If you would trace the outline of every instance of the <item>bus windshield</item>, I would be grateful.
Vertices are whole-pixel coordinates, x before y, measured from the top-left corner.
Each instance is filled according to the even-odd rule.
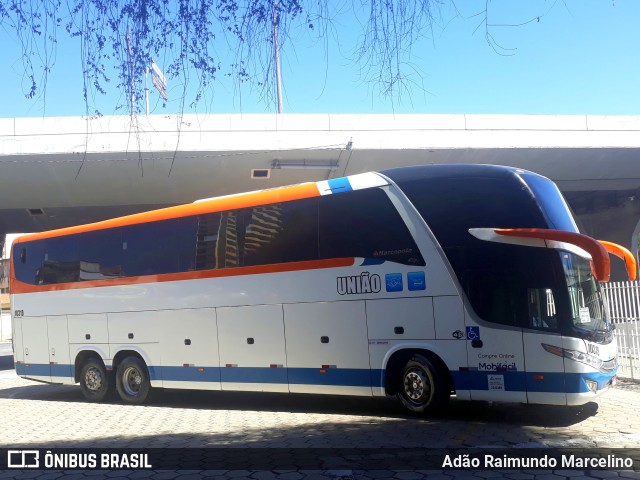
[[[606,304],[603,300],[601,292],[592,272],[589,260],[570,252],[560,251],[561,260],[567,284],[570,307],[570,311],[573,327],[591,337],[596,337],[610,332],[612,328],[608,320],[609,317]]]
[[[550,180],[531,173],[512,170],[494,171],[490,168],[480,172],[480,166],[472,168],[465,176],[456,170],[454,165],[440,169],[424,169],[418,171],[397,169],[386,172],[402,190],[423,217],[441,246],[474,312],[483,320],[494,323],[574,336],[606,344],[612,335],[609,317],[589,260],[569,251],[483,241],[470,234],[468,229],[494,227],[554,229],[577,233],[576,225],[560,192]]]

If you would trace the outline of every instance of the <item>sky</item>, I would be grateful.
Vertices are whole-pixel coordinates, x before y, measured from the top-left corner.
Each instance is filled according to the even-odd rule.
[[[284,45],[281,52],[284,113],[375,113],[640,115],[640,0],[492,0],[488,2],[491,23],[505,26],[493,26],[490,31],[496,41],[493,47],[487,43],[479,14],[485,8],[486,0],[457,0],[454,8],[445,0],[434,29],[412,47],[411,57],[406,58],[410,82],[400,96],[381,96],[378,85],[363,80],[353,54],[361,29],[362,11],[352,14],[349,0],[329,0],[332,5],[346,13],[336,17],[326,44],[294,31],[294,38]],[[0,59],[2,63],[0,117],[81,116],[86,112],[82,94],[82,80],[78,41],[60,34],[56,62],[49,76],[46,95],[36,99],[26,99],[21,53],[15,33],[0,29]],[[195,108],[185,108],[185,113],[275,113],[275,101],[266,100],[246,86],[239,88],[226,73],[225,67],[233,60],[233,47],[222,41],[214,46],[224,69]],[[151,91],[151,114],[180,112],[179,92],[183,90],[178,80],[168,79],[169,100],[164,108],[156,91]],[[103,114],[127,114],[125,95],[112,89],[108,95],[96,98],[92,105]]]

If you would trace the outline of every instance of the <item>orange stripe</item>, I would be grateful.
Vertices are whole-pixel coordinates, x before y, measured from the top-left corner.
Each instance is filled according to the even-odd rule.
[[[316,183],[305,183],[303,184],[295,185],[216,198],[202,202],[165,208],[117,218],[100,222],[27,235],[15,239],[14,244],[25,242],[113,228],[130,225],[223,211],[250,207],[320,196]]]
[[[31,293],[114,286],[130,285],[136,284],[191,280],[275,273],[353,266],[354,258],[339,258],[334,259],[286,263],[278,264],[209,270],[176,273],[121,278],[113,279],[84,281],[46,285],[32,285],[17,280],[13,277],[10,286],[11,294]]]
[[[625,264],[630,281],[635,281],[637,277],[637,266],[635,258],[629,250],[622,246],[612,242],[600,240],[598,240],[610,254],[612,254],[623,260]]]

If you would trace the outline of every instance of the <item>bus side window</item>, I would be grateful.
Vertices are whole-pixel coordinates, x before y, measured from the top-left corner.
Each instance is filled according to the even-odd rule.
[[[318,202],[316,198],[311,198],[253,207],[243,210],[244,218],[242,235],[244,242],[243,266],[251,266],[318,260]]]
[[[463,278],[463,285],[470,301],[475,311],[483,320],[504,325],[521,326],[520,313],[521,309],[517,300],[520,290],[513,276],[507,274],[499,275],[491,270],[479,269],[466,269]]]
[[[221,268],[218,264],[216,255],[218,242],[221,234],[222,216],[220,212],[201,214],[196,217],[186,217],[180,220],[180,226],[179,245],[181,271],[206,270]]]
[[[13,249],[14,266],[16,279],[27,284],[37,285],[40,278],[40,269],[43,267],[45,251],[44,240],[38,240],[20,244],[14,244]]]
[[[367,258],[415,266],[425,266],[424,260],[406,225],[384,191],[376,188],[341,193],[320,197],[319,227],[321,259],[357,257]]]

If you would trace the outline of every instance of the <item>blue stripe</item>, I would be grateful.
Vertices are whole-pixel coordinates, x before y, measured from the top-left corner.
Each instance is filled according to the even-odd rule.
[[[50,365],[51,376],[56,377],[73,377],[74,373],[74,367],[71,365],[58,364]]]
[[[357,369],[331,368],[325,369],[315,368],[209,367],[151,366],[149,372],[152,380],[203,382],[255,383],[352,386],[357,387],[385,387],[385,371],[380,369]],[[451,371],[455,388],[459,390],[488,390],[488,375],[503,375],[505,391],[519,391],[561,393],[584,393],[589,392],[586,379],[597,381],[599,390],[608,385],[615,373],[604,374],[596,372],[582,374],[574,373],[526,372],[512,371]],[[27,377],[33,376],[44,377],[52,376],[73,378],[73,365],[28,364],[15,364],[16,374]],[[541,375],[542,379],[534,378]]]
[[[461,390],[488,390],[488,375],[504,375],[504,386],[506,391],[525,391],[525,372],[514,371],[514,372],[503,371],[498,372],[494,371],[451,371],[454,383],[456,389]]]
[[[361,266],[380,265],[386,262],[385,261],[384,259],[372,258],[364,258],[363,263],[362,261]]]
[[[158,366],[151,366],[148,367],[151,380],[181,381],[198,382],[220,382],[220,367],[202,367]],[[203,372],[198,369],[203,368]]]
[[[350,183],[346,177],[342,177],[340,178],[328,180],[328,184],[330,189],[333,194],[338,193],[346,192],[348,191],[352,191],[352,187],[351,187]]]
[[[590,392],[584,380],[591,379],[598,383],[598,390],[604,388],[611,380],[615,373],[608,374],[596,373],[556,373],[544,372],[490,371],[451,371],[455,388],[461,390],[488,390],[488,375],[503,375],[505,391],[522,391],[556,393],[583,393]],[[542,376],[542,379],[536,378]]]
[[[287,384],[287,369],[283,368],[274,368],[258,367],[252,368],[248,367],[244,368],[240,367],[225,368],[221,368],[222,382],[237,383],[258,383],[281,384]]]
[[[336,368],[322,369],[326,373],[321,373],[321,368],[288,368],[289,384],[322,385],[357,386],[361,387],[380,386],[377,382],[383,376],[379,373],[376,375],[372,372],[382,372],[379,370],[359,369],[350,369]]]
[[[51,376],[51,368],[50,364],[29,364],[21,363],[19,364],[15,364],[15,369],[17,374],[21,376]]]

